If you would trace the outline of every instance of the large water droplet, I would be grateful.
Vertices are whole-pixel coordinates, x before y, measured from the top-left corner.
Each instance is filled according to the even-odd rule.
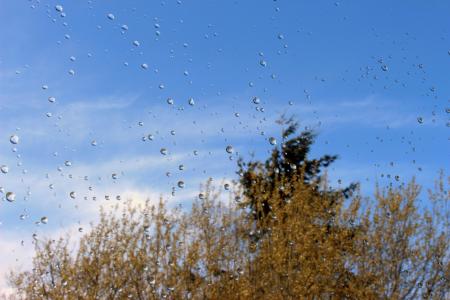
[[[13,192],[7,192],[6,195],[6,200],[10,202],[14,202],[16,197],[16,194]]]
[[[5,165],[3,165],[0,167],[0,170],[3,174],[7,174],[9,171],[9,167]]]
[[[18,144],[19,142],[19,138],[18,136],[14,134],[14,136],[13,134],[10,138],[10,142],[13,144]]]

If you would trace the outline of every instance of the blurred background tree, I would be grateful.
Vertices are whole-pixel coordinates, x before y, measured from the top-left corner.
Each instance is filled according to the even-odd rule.
[[[10,272],[10,283],[16,290],[18,299],[418,299],[448,299],[450,271],[448,188],[450,177],[446,181],[442,173],[433,192],[429,191],[427,203],[418,203],[420,188],[414,181],[398,187],[377,188],[374,199],[362,197],[357,189],[351,195],[342,190],[329,189],[326,176],[319,174],[320,169],[329,165],[336,157],[324,157],[313,162],[308,160],[306,155],[312,142],[312,134],[306,133],[287,141],[283,155],[274,149],[272,156],[265,164],[258,162],[241,165],[244,180],[227,194],[208,180],[189,212],[178,207],[168,210],[163,200],[154,206],[149,202],[139,206],[130,201],[121,208],[117,204],[113,210],[101,210],[99,222],[74,245],[68,236],[55,240],[36,240],[32,270]],[[248,207],[263,214],[248,214]],[[297,125],[291,124],[287,131],[293,133]],[[264,211],[263,200],[270,210]]]

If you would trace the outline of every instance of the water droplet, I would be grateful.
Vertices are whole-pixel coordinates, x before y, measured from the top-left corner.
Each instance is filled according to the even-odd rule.
[[[16,197],[16,194],[13,192],[7,192],[6,195],[6,200],[10,202],[14,202]]]
[[[127,31],[129,29],[127,25],[125,24],[121,26],[121,28],[123,31]]]
[[[0,170],[3,174],[7,174],[9,171],[9,167],[5,165],[3,165],[0,167]]]
[[[226,148],[226,152],[230,154],[232,154],[234,150],[232,146],[230,145],[229,144]]]
[[[227,190],[231,189],[230,188],[230,185],[227,183],[224,184],[224,189]]]
[[[422,117],[418,117],[417,120],[419,124],[423,124],[424,121]]]
[[[172,98],[168,98],[167,101],[167,102],[169,105],[173,105],[174,104],[174,100]]]
[[[180,165],[179,165],[178,169],[179,167],[179,170],[183,171],[185,168],[183,164],[182,164]]]
[[[267,62],[264,60],[260,60],[260,65],[264,67],[268,66],[267,65]]]
[[[387,65],[383,65],[382,64],[381,69],[386,72],[387,70],[388,72],[388,66]]]
[[[136,40],[134,42],[133,40],[133,45],[137,47],[141,46],[140,45],[140,42]]]
[[[76,62],[76,57],[72,56],[69,57],[70,61],[74,62],[75,60]]]
[[[115,17],[112,13],[108,13],[110,14],[107,14],[107,18],[110,20],[114,20],[115,18]]]
[[[188,103],[189,105],[194,106],[195,104],[195,102],[193,98],[189,98]]]
[[[166,148],[162,148],[161,147],[160,152],[162,155],[167,155],[168,152]]]
[[[44,216],[45,217],[43,217],[40,219],[41,223],[46,224],[48,223],[48,218]]]
[[[270,137],[269,139],[269,143],[272,145],[276,145],[277,142],[275,138],[274,137]]]
[[[254,104],[260,104],[260,98],[255,96],[252,100]]]
[[[63,6],[61,5],[56,5],[55,8],[55,10],[59,12],[63,12]]]
[[[13,144],[18,144],[19,142],[19,138],[18,136],[14,134],[14,136],[13,134],[10,138],[10,142]]]
[[[115,173],[112,174],[112,179],[115,180],[119,179],[118,178],[118,175]]]
[[[94,140],[92,141],[91,142],[92,147],[93,146],[97,146],[97,142],[98,141]]]
[[[48,85],[43,85],[42,88],[43,90],[47,90],[48,89]]]
[[[68,74],[72,76],[75,75],[75,71],[72,69],[71,68],[68,72]]]
[[[71,193],[70,191],[70,195],[69,193],[70,198],[75,199],[76,197],[76,192],[72,191]]]
[[[201,192],[198,196],[200,200],[204,200],[205,199],[205,195],[202,193]]]
[[[177,185],[178,185],[179,188],[184,188],[185,186],[185,185],[184,181],[178,181]]]
[[[72,164],[70,161],[65,161],[64,165],[65,163],[65,166],[69,167],[73,165]]]
[[[48,99],[48,100],[50,103],[54,103],[56,100],[56,98],[52,96],[51,95]]]
[[[148,69],[148,65],[146,63],[142,63],[144,64],[141,64],[141,68],[145,70]]]
[[[148,140],[153,141],[154,140],[154,136],[151,134],[150,134],[147,136]]]

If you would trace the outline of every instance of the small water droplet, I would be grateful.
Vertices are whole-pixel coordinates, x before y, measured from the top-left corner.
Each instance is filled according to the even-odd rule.
[[[121,29],[124,31],[126,31],[130,28],[125,24],[121,26]]]
[[[193,98],[189,98],[188,103],[190,106],[194,106],[195,104],[195,102]]]
[[[134,42],[133,40],[133,45],[137,47],[141,46],[140,45],[140,42],[136,40]]]
[[[276,139],[274,137],[270,137],[269,139],[269,143],[272,145],[276,145],[277,143]]]
[[[260,98],[255,96],[255,98],[254,96],[252,100],[254,104],[260,104]]]
[[[205,199],[205,195],[202,193],[201,192],[198,196],[200,200],[204,200]]]
[[[226,152],[230,154],[232,154],[234,150],[232,146],[230,145],[229,144],[226,148]]]
[[[43,217],[40,219],[41,223],[46,224],[48,223],[48,217],[44,217],[46,216]]]
[[[422,117],[418,117],[417,120],[419,124],[423,124],[424,121]]]
[[[162,155],[167,155],[168,152],[166,148],[162,148],[161,147],[160,152]]]
[[[260,60],[260,64],[262,67],[266,67],[267,66],[267,62],[264,60]]]
[[[177,184],[179,188],[184,188],[185,186],[185,185],[184,181],[178,181],[178,184]]]
[[[72,69],[71,68],[68,72],[68,74],[72,76],[75,75],[75,71]]]
[[[169,105],[173,105],[174,104],[174,100],[172,98],[168,98],[167,101],[167,102]]]
[[[387,65],[383,65],[382,64],[381,69],[386,72],[387,70],[388,72],[388,66]]]
[[[72,191],[71,193],[70,191],[70,195],[69,193],[70,198],[75,199],[76,197],[76,192]]]
[[[230,188],[230,185],[227,183],[224,184],[224,189],[227,190],[231,189]]]
[[[61,5],[56,5],[55,8],[55,10],[59,12],[63,12],[63,6]]]
[[[119,179],[118,178],[118,175],[115,173],[112,174],[112,179],[115,180]]]
[[[144,64],[141,64],[141,68],[145,70],[149,69],[148,68],[148,65],[146,63],[142,63]]]
[[[64,165],[65,163],[65,166],[69,167],[73,165],[72,164],[70,161],[65,161]]]
[[[114,20],[115,18],[114,14],[110,13],[108,15],[107,13],[107,18],[110,20]]]
[[[51,95],[48,99],[48,100],[50,103],[54,103],[56,100],[56,98],[52,96]]]

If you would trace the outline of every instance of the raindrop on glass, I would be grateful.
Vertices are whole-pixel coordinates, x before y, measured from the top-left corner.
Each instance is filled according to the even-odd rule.
[[[270,137],[269,139],[269,143],[272,145],[276,145],[277,142],[275,138],[274,137]]]
[[[162,155],[167,155],[168,152],[166,148],[162,148],[161,147],[160,152]]]
[[[13,192],[7,192],[6,195],[6,200],[10,202],[14,202],[16,197],[15,193]]]
[[[189,105],[194,106],[195,104],[195,102],[193,98],[189,98],[188,103]]]
[[[12,135],[10,138],[10,142],[13,144],[18,144],[19,142],[19,137],[16,135]]]
[[[185,185],[184,181],[178,181],[178,184],[177,184],[179,188],[184,188],[185,186]]]
[[[232,154],[234,150],[232,146],[230,145],[229,144],[226,148],[226,152],[230,154]]]
[[[108,13],[110,14],[107,14],[107,18],[110,20],[114,20],[115,18],[115,17],[112,13]]]
[[[7,174],[9,171],[9,167],[5,165],[3,165],[0,167],[0,170],[3,174]]]
[[[69,196],[71,197],[69,198],[75,199],[76,198],[76,194],[73,190],[72,192],[70,192]]]
[[[48,218],[44,216],[45,217],[43,217],[40,219],[41,223],[46,224],[48,223]]]

